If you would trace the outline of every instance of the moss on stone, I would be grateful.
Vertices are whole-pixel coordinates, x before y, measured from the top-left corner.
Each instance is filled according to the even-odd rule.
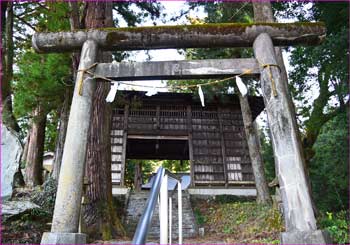
[[[212,32],[216,30],[220,30],[221,32],[227,30],[244,30],[248,27],[259,26],[264,26],[279,27],[283,28],[292,29],[303,27],[316,27],[325,28],[324,22],[306,22],[284,23],[277,23],[275,22],[271,23],[259,22],[254,23],[211,23],[207,24],[187,25],[175,25],[153,26],[132,27],[110,28],[84,29],[76,29],[69,32],[77,32],[82,31],[86,32],[88,31],[97,30],[109,32],[134,32],[141,33],[146,32],[148,33],[153,32],[157,33],[162,32],[173,33],[177,33],[181,31],[205,31]]]

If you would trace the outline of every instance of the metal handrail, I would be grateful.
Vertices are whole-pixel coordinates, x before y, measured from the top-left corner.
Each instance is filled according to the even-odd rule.
[[[136,229],[133,239],[132,244],[146,244],[147,235],[151,224],[153,212],[156,206],[157,200],[160,194],[160,204],[165,203],[161,201],[165,195],[167,201],[168,191],[167,178],[169,177],[178,181],[174,189],[171,193],[169,199],[169,206],[170,204],[169,213],[170,217],[169,224],[170,244],[171,242],[171,226],[172,222],[171,219],[172,197],[176,189],[178,189],[179,207],[179,244],[182,244],[182,232],[180,232],[182,229],[182,197],[181,190],[182,192],[181,183],[181,178],[167,170],[162,167],[161,166],[158,170],[151,189],[149,197],[146,204],[145,210],[141,217]],[[164,232],[164,227],[161,227],[161,240],[166,241],[167,232],[163,233],[166,237],[162,236],[162,228]],[[164,206],[167,210],[168,205]],[[159,220],[164,222],[164,219]],[[167,218],[166,220],[166,227],[167,225]]]
[[[151,189],[149,197],[146,204],[145,210],[137,226],[133,239],[132,244],[145,244],[149,228],[151,224],[152,217],[157,201],[158,195],[159,197],[160,188],[162,183],[162,179],[165,174],[165,169],[161,167],[160,167],[157,172],[153,185]]]

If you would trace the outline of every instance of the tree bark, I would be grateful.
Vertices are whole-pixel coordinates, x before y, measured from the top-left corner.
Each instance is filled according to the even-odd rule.
[[[28,151],[26,159],[25,180],[27,186],[32,187],[43,184],[43,176],[42,172],[45,135],[46,119],[46,114],[43,109],[39,104],[34,110],[33,114],[32,125],[30,133],[30,138],[28,147]]]
[[[135,164],[134,182],[134,185],[135,191],[141,191],[142,181],[142,166],[140,162],[139,162]]]
[[[53,169],[51,175],[56,181],[57,184],[58,182],[60,172],[60,170],[63,154],[64,145],[66,136],[68,123],[70,108],[73,92],[71,88],[67,87],[65,91],[65,97],[60,114],[59,125],[59,133],[57,139],[53,164]]]
[[[96,41],[101,49],[106,51],[123,50],[165,49],[170,48],[197,48],[242,47],[251,47],[256,37],[261,33],[268,33],[276,46],[297,45],[301,44],[312,45],[318,44],[323,40],[326,31],[323,23],[278,23],[256,24],[218,23],[220,24],[187,25],[156,27],[118,28],[112,29],[84,31],[70,32],[46,33],[36,33],[33,35],[32,42],[34,49],[38,52],[63,52],[79,50],[86,39],[90,39]]]
[[[90,239],[98,239],[109,240],[118,235],[125,235],[125,232],[117,216],[112,200],[111,163],[110,127],[111,119],[110,121],[111,110],[110,106],[106,103],[105,99],[110,89],[110,85],[106,83],[97,83],[96,90],[93,99],[93,108],[88,139],[86,162],[86,176],[89,183],[85,196],[86,200],[83,212],[83,216],[87,229],[86,233],[88,234]],[[87,13],[85,21],[86,28],[94,28],[109,27],[113,26],[112,13],[112,2],[87,2]],[[99,62],[111,62],[111,53],[100,53]]]
[[[53,170],[51,176],[55,179],[57,184],[59,177],[61,164],[63,156],[63,152],[66,135],[68,123],[70,108],[71,103],[73,94],[73,89],[68,86],[65,90],[65,95],[64,100],[60,114],[59,127],[59,132],[57,140],[55,149],[55,153],[53,165]],[[70,7],[70,26],[72,31],[80,28],[79,15],[78,3],[73,1],[68,3]],[[72,57],[72,68],[73,80],[76,80],[76,77],[79,64],[79,60],[80,54],[78,53],[73,53],[71,59]]]
[[[11,93],[12,95],[11,86],[11,81],[13,77],[13,57],[14,53],[13,34],[13,20],[14,16],[13,9],[13,2],[9,1],[7,4],[6,14],[7,16],[5,24],[4,46],[5,48],[2,52],[3,62],[1,68],[1,72],[2,76],[1,83],[2,88],[1,89],[2,93],[1,95],[3,108],[2,115],[3,123],[17,132],[21,130],[13,114],[12,102]]]
[[[243,120],[246,137],[249,151],[250,159],[252,164],[253,172],[255,180],[255,184],[257,191],[257,202],[264,204],[270,204],[271,200],[268,187],[266,180],[265,175],[259,140],[252,118],[252,114],[250,106],[249,107],[248,97],[246,96],[243,97],[239,92],[238,94]]]
[[[27,158],[28,150],[30,142],[31,129],[31,125],[28,129],[27,135],[26,137],[26,141],[24,145],[23,151],[21,156],[20,163],[25,162]]]

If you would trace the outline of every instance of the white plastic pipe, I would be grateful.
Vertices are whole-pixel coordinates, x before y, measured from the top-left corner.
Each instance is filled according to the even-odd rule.
[[[178,219],[179,225],[178,223],[179,231],[178,233],[179,237],[179,244],[181,244],[183,243],[182,228],[182,191],[181,182],[178,182]]]
[[[172,244],[172,197],[170,197],[169,200],[169,244]]]
[[[160,230],[160,244],[168,244],[168,176],[164,175],[162,182],[162,184],[160,190],[160,197],[159,210]]]

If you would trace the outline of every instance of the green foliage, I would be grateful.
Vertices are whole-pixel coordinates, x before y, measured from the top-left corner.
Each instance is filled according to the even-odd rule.
[[[349,207],[348,186],[349,188],[349,170],[348,165],[349,159],[348,118],[347,113],[342,113],[324,125],[318,138],[314,146],[315,155],[311,161],[310,168],[310,174],[312,185],[313,195],[318,208],[324,211],[338,211]]]
[[[196,221],[197,225],[200,226],[204,225],[206,221],[207,221],[205,216],[203,216],[203,214],[201,212],[199,208],[195,208],[194,210],[194,214]]]
[[[291,55],[290,62],[294,69],[289,73],[290,83],[290,87],[293,97],[297,102],[297,112],[299,116],[300,122],[306,129],[307,133],[311,132],[317,136],[319,130],[329,117],[333,116],[338,112],[339,108],[345,104],[347,100],[348,88],[348,78],[349,74],[348,67],[348,58],[349,48],[348,44],[349,14],[347,10],[349,6],[348,2],[338,3],[330,3],[320,2],[314,4],[309,8],[304,7],[305,3],[286,3],[280,8],[285,10],[280,12],[284,17],[295,17],[302,21],[321,21],[325,22],[327,30],[327,35],[324,41],[321,45],[310,47],[296,47],[291,50]],[[319,96],[314,100],[310,98],[310,89],[319,89]],[[290,9],[290,5],[301,10]]]
[[[329,212],[323,213],[320,219],[319,220],[320,225],[322,229],[326,229],[330,234],[335,243],[344,244],[349,244],[350,240],[349,239],[349,234],[350,220],[349,213],[343,210],[337,213],[333,213]]]
[[[261,140],[260,138],[261,146],[261,153],[263,158],[265,173],[266,178],[267,182],[270,182],[275,179],[276,175],[275,173],[275,169],[274,154],[271,140],[262,132],[261,133]]]
[[[190,168],[190,165],[188,160],[182,160],[184,161],[176,160],[163,160],[161,164],[162,164],[163,167],[174,173],[183,172],[189,172]]]
[[[145,184],[152,174],[156,169],[155,165],[157,164],[156,161],[148,160],[128,159],[126,163],[125,183],[126,187],[134,188],[134,184],[135,166],[137,163],[141,163],[142,172],[142,176],[143,184],[144,182]]]
[[[46,112],[58,107],[62,102],[65,87],[64,82],[70,79],[70,59],[68,55],[64,54],[35,54],[32,50],[28,50],[19,56],[17,63],[18,67],[18,72],[15,73],[14,92],[14,109],[16,117],[22,117],[27,115],[39,104],[43,106]]]
[[[255,200],[255,198],[242,196],[224,195],[217,195],[219,196],[214,196],[213,199],[217,203],[223,204],[227,203],[238,202],[246,202]]]
[[[147,183],[152,174],[156,172],[159,167],[162,166],[167,169],[174,173],[181,172],[189,172],[190,167],[189,162],[190,161],[184,160],[182,164],[181,165],[181,161],[177,160],[144,160],[132,159],[128,159],[126,165],[125,181],[125,185],[128,187],[134,188],[133,183],[134,185],[135,166],[137,163],[141,163],[142,169],[142,177],[143,183]]]

